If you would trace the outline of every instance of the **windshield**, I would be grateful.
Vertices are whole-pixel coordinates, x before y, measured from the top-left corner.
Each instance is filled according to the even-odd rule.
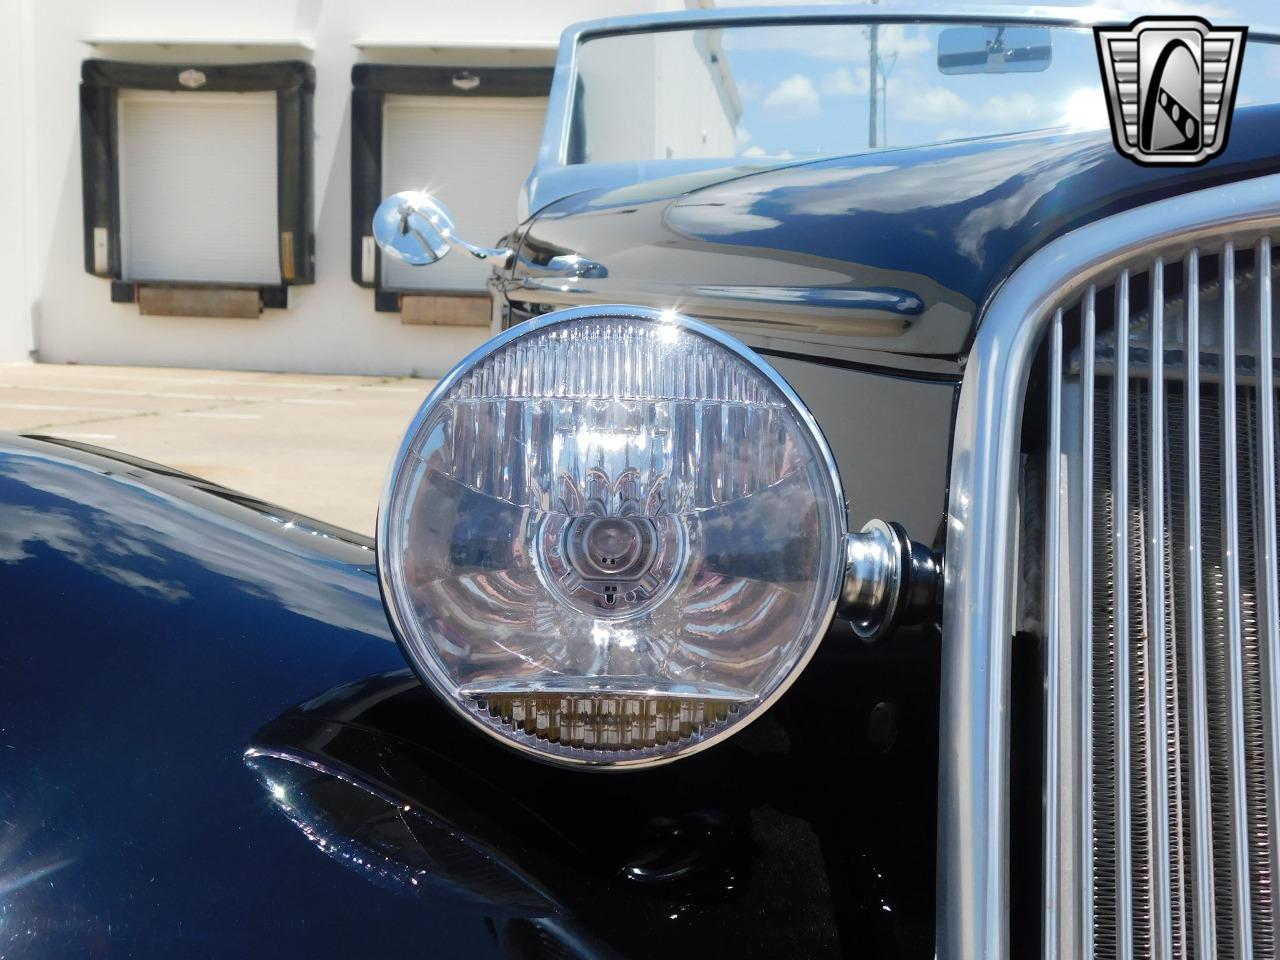
[[[635,162],[671,159],[794,158],[853,153],[1054,127],[1105,128],[1109,122],[1092,30],[1087,28],[962,23],[756,25],[597,36],[584,40],[579,48],[567,160],[570,164]],[[1280,82],[1278,47],[1249,38],[1240,75],[1237,105],[1273,101]]]

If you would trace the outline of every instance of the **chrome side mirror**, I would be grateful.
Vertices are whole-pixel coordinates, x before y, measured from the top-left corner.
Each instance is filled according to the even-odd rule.
[[[491,248],[474,245],[455,235],[454,220],[445,207],[429,194],[419,191],[406,191],[390,196],[380,204],[373,218],[373,233],[377,243],[385,253],[407,264],[422,265],[433,263],[444,257],[452,247],[459,247],[479,259],[508,259],[514,254],[510,248]]]
[[[492,248],[475,245],[456,236],[453,217],[439,201],[423,191],[406,191],[390,196],[380,204],[373,218],[373,234],[378,245],[388,255],[409,265],[419,266],[433,263],[444,257],[454,246],[481,260],[496,259],[508,266],[516,254],[511,248]],[[532,275],[585,279],[607,279],[608,271],[602,264],[575,254],[556,255],[544,264],[521,261]]]

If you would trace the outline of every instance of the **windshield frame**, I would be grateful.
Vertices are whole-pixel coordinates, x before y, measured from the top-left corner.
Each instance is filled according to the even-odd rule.
[[[594,187],[617,187],[655,178],[657,169],[673,175],[726,166],[725,160],[673,160],[601,165],[568,163],[573,120],[574,88],[578,71],[578,52],[583,42],[608,36],[679,31],[701,28],[797,25],[802,26],[892,24],[990,24],[1089,28],[1097,26],[1125,27],[1143,13],[1119,8],[1046,6],[1004,6],[989,4],[968,5],[962,10],[949,10],[933,5],[841,5],[705,9],[609,18],[572,24],[561,37],[538,158],[518,200],[520,221],[561,199]],[[1280,25],[1249,24],[1250,40],[1280,41]],[[762,169],[779,165],[775,161],[758,164]]]

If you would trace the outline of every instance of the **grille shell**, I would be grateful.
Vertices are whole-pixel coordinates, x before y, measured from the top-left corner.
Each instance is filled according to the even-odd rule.
[[[1045,955],[1068,955],[1064,927],[1071,928],[1083,957],[1276,957],[1272,882],[1276,731],[1275,654],[1280,651],[1276,566],[1276,380],[1272,338],[1274,252],[1269,236],[1242,250],[1232,240],[1134,264],[1055,309],[1043,350],[1048,428],[1028,444],[1044,458],[1043,540],[1024,562],[1043,565],[1042,603],[1046,690],[1045,901],[1063,909],[1045,929]],[[1024,596],[1024,620],[1035,621],[1036,602]]]
[[[1018,562],[1029,546],[1020,542],[1022,510],[1033,506],[1018,496],[1024,453],[1024,408],[1044,434],[1043,411],[1028,408],[1028,390],[1041,344],[1058,307],[1082,296],[1090,284],[1109,284],[1124,268],[1145,269],[1158,255],[1173,263],[1192,246],[1215,247],[1230,239],[1241,250],[1280,227],[1280,176],[1268,175],[1179,195],[1094,222],[1052,241],[1034,253],[1007,278],[985,306],[967,362],[956,413],[948,496],[940,703],[937,956],[944,958],[996,958],[1040,952],[1029,943],[1012,942],[1010,903],[1012,853],[1040,847],[1033,835],[1011,836],[1011,694],[1017,587],[1024,573]],[[1060,858],[1059,882],[1031,913],[1030,921],[1046,931],[1042,950],[1050,956],[1086,956],[1076,887],[1080,860],[1071,821],[1057,818],[1061,846],[1047,848]],[[1045,803],[1060,801],[1060,771],[1045,771],[1054,789],[1045,791]],[[1019,890],[1035,883],[1039,869],[1028,879],[1018,876]],[[1056,695],[1067,710],[1072,705],[1059,686]]]

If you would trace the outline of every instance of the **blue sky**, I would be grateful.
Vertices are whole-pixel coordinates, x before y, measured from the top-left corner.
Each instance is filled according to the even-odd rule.
[[[740,152],[748,156],[846,152],[867,148],[870,62],[868,28],[848,26],[726,30],[723,43],[744,105],[739,130]],[[1086,31],[1053,31],[1054,59],[1046,71],[1026,74],[944,76],[936,67],[937,38],[944,26],[885,25],[877,31],[881,69],[888,72],[883,100],[880,140],[897,146],[1055,125],[1070,109],[1071,97],[1100,88],[1092,35]]]
[[[1130,10],[1149,15],[1169,15],[1191,13],[1223,25],[1269,26],[1274,27],[1280,25],[1280,11],[1275,0],[1209,0],[1205,2],[1189,0],[1134,0],[1134,2],[1109,4],[1111,8]],[[1086,7],[1096,5],[1070,0],[1056,0],[1059,6]],[[991,0],[1001,4],[1004,0]],[[721,6],[734,5],[722,3]]]
[[[1052,5],[1082,8],[1094,7],[1101,10],[1121,10],[1150,15],[1194,14],[1224,25],[1239,25],[1280,27],[1280,5],[1274,0],[1167,0],[1131,0],[1127,2],[1099,3],[1083,0],[1052,0]],[[824,0],[715,0],[714,6],[722,8],[741,6],[781,6],[820,3]],[[967,5],[956,1],[937,0],[934,4],[941,13],[950,10],[963,11]],[[1001,5],[1024,11],[1031,5],[1010,0],[984,0],[984,5]],[[887,9],[892,9],[893,1],[889,0],[882,5]],[[912,2],[911,7],[917,10],[921,4]]]
[[[878,35],[882,69],[888,71],[879,140],[897,146],[1055,126],[1106,127],[1107,117],[1091,30],[1052,30],[1053,62],[1043,72],[994,75],[945,76],[936,69],[937,37],[944,26],[882,25]],[[867,148],[869,97],[868,31],[863,25],[725,30],[724,51],[741,95],[743,110],[738,132],[738,154],[750,156],[796,156],[863,151]],[[1242,70],[1238,104],[1280,98],[1280,46],[1250,43]],[[1277,0],[1228,0],[1203,4],[1147,4],[1139,9],[1151,13],[1195,12],[1219,24],[1261,25],[1264,16],[1276,17]]]

